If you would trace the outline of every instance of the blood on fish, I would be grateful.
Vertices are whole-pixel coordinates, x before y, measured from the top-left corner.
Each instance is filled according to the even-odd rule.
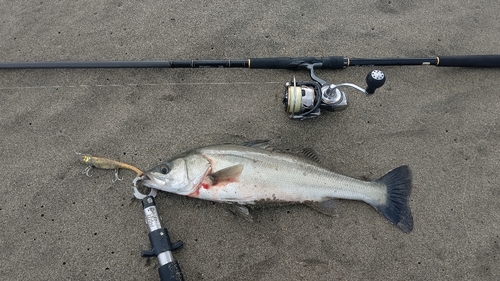
[[[238,182],[239,178],[240,177],[234,177],[221,180],[217,181],[208,175],[209,176],[206,176],[202,183],[200,183],[194,191],[186,196],[198,198],[200,194],[200,189],[202,188],[206,190],[221,188],[223,188],[229,184],[232,183]]]
[[[198,185],[194,191],[187,195],[187,196],[194,197],[199,197],[201,187],[202,188],[207,190],[210,189],[212,186],[213,188],[213,183],[211,181],[208,176],[206,177],[205,177],[204,181]]]
[[[211,165],[205,174],[202,182],[198,184],[194,190],[189,194],[187,196],[198,198],[200,195],[200,190],[211,190],[210,193],[217,193],[217,189],[221,189],[225,188],[228,184],[237,182],[239,181],[239,177],[243,168],[243,165],[240,165],[220,170],[212,174],[212,168],[214,164],[211,158],[205,156]]]

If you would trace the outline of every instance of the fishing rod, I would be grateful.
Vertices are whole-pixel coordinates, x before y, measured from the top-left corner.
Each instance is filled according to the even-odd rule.
[[[500,67],[500,55],[466,55],[464,56],[445,56],[425,58],[349,58],[340,56],[322,57],[295,57],[259,58],[252,58],[240,60],[166,60],[144,61],[71,61],[49,62],[0,62],[0,69],[40,69],[63,68],[215,68],[240,68],[263,69],[288,69],[293,70],[304,69],[306,64],[315,64],[317,69],[342,69],[351,66],[379,66],[412,65],[432,65],[442,67]]]
[[[496,68],[500,67],[500,55],[465,55],[463,56],[440,56],[425,58],[349,58],[340,56],[322,57],[288,57],[266,58],[252,58],[240,60],[167,60],[145,61],[72,61],[50,62],[0,62],[0,69],[43,69],[66,68],[235,68],[270,69],[309,70],[310,76],[313,81],[297,82],[294,77],[291,82],[285,83],[285,92],[282,102],[291,119],[302,120],[316,117],[321,114],[321,110],[328,111],[338,111],[346,108],[348,104],[347,95],[339,88],[350,87],[369,95],[373,94],[375,90],[383,85],[386,79],[385,74],[379,70],[372,70],[366,77],[367,88],[363,88],[351,83],[334,84],[328,83],[315,75],[314,69],[342,69],[352,66],[377,66],[432,65],[439,67],[469,67]]]

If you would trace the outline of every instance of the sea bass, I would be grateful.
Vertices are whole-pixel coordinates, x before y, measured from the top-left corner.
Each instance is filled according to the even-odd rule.
[[[364,181],[334,173],[308,158],[262,149],[258,144],[245,146],[241,145],[218,145],[203,147],[186,152],[145,172],[140,181],[144,186],[164,191],[206,200],[244,205],[268,202],[313,203],[319,204],[335,199],[360,200],[372,206],[391,222],[404,232],[410,232],[413,227],[413,219],[408,202],[412,186],[411,170],[406,166],[400,166],[374,181]]]

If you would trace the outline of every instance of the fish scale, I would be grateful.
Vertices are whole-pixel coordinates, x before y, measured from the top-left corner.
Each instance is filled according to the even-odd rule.
[[[320,166],[311,160],[294,155],[265,150],[262,146],[216,145],[196,149],[182,154],[146,172],[142,182],[144,186],[178,194],[217,202],[238,203],[242,205],[274,202],[305,203],[315,202],[319,204],[335,198],[340,199],[358,200],[368,203],[376,209],[390,221],[405,232],[411,231],[413,224],[413,219],[408,203],[412,187],[411,172],[407,166],[398,167],[375,181],[365,181],[338,174]]]
[[[332,198],[337,198],[384,203],[386,196],[386,190],[383,185],[377,183],[362,181],[337,174],[301,159],[292,155],[279,155],[285,157],[274,157],[277,153],[250,150],[238,151],[236,147],[227,146],[225,150],[200,149],[199,152],[214,163],[212,168],[216,171],[230,167],[237,163],[244,163],[245,168],[240,176],[240,181],[236,183],[231,183],[226,186],[227,189],[236,190],[242,194],[251,193],[254,200],[277,200],[301,203],[305,201],[323,201]],[[253,204],[252,200],[247,200],[251,196],[243,196],[245,200],[239,200],[235,201],[241,204]],[[224,192],[220,187],[217,192]],[[202,197],[200,192],[200,199],[209,199]],[[221,197],[219,201],[225,201]]]

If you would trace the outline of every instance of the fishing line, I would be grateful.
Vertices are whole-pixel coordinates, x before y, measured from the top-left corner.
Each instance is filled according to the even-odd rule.
[[[277,82],[267,81],[252,82],[248,81],[249,82],[180,82],[164,83],[160,83],[126,84],[98,84],[90,85],[86,84],[76,85],[64,85],[42,86],[44,85],[36,86],[20,86],[4,87],[0,87],[0,90],[16,90],[39,89],[48,89],[71,88],[91,88],[95,87],[99,88],[114,87],[139,87],[162,86],[190,85],[239,85],[262,84],[282,84],[281,82]]]
[[[73,140],[70,136],[62,133],[58,134],[56,134],[55,137],[61,136],[69,139],[70,142],[69,143],[74,153],[80,157],[82,157],[86,154],[81,153],[77,151]],[[82,174],[84,174],[89,177],[93,176],[90,174],[89,174],[92,168],[92,165],[88,165],[82,172]]]
[[[442,67],[465,67],[500,68],[500,55],[466,55],[462,56],[440,56],[421,58],[353,58],[340,56],[320,57],[287,57],[265,58],[253,58],[234,60],[166,60],[144,61],[80,61],[38,62],[0,62],[0,69],[55,69],[66,68],[70,69],[91,68],[233,68],[268,69],[308,70],[312,81],[297,82],[294,76],[291,82],[285,82],[285,91],[282,102],[290,118],[296,120],[304,120],[318,117],[323,112],[330,112],[344,110],[348,105],[347,93],[341,89],[349,87],[357,90],[367,95],[371,95],[386,82],[386,76],[382,71],[377,69],[369,72],[366,78],[366,88],[350,83],[332,84],[318,77],[314,71],[320,69],[343,69],[353,66],[399,66],[404,65],[413,66],[420,65]],[[254,82],[240,81],[242,82],[183,82],[140,84],[106,84],[54,86],[27,86],[1,87],[0,90],[33,89],[72,88],[85,87],[129,87],[152,86],[187,85],[224,85],[275,84],[280,83],[268,81]]]
[[[78,155],[83,155],[82,153],[78,152],[77,151],[75,146],[74,143],[73,139],[68,135],[65,134],[61,132],[61,133],[56,134],[54,137],[56,137],[61,136],[69,139],[71,147],[72,148],[74,153]]]

